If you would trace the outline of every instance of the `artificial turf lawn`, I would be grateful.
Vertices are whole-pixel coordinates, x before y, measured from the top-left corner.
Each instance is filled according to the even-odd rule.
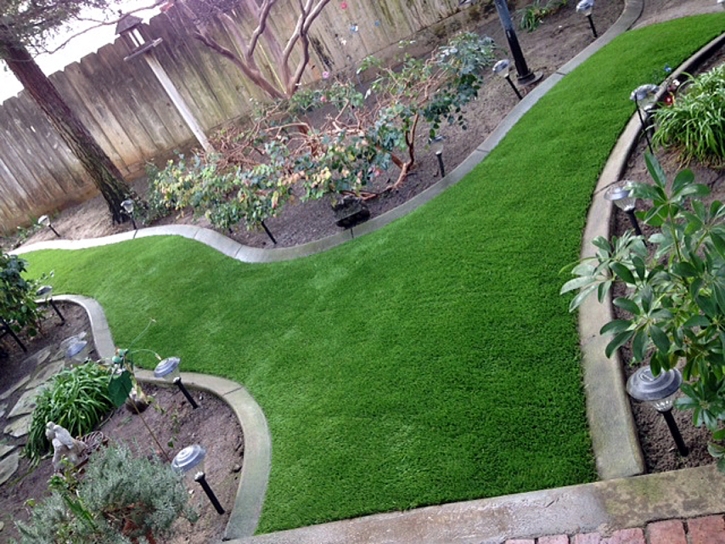
[[[421,209],[381,230],[320,255],[283,263],[252,265],[235,262],[196,242],[175,237],[145,238],[110,246],[79,251],[44,251],[26,255],[35,274],[54,270],[57,290],[94,296],[105,308],[117,345],[126,347],[153,317],[157,322],[135,346],[182,357],[183,370],[221,375],[244,384],[266,412],[273,440],[272,473],[259,531],[265,532],[383,511],[581,483],[596,478],[586,423],[575,318],[567,312],[568,301],[557,294],[565,278],[558,271],[578,257],[581,232],[594,184],[617,137],[633,110],[628,93],[668,65],[675,66],[725,28],[725,16],[718,14],[680,20],[627,33],[605,48],[552,89],[513,129],[491,155],[460,183]]]

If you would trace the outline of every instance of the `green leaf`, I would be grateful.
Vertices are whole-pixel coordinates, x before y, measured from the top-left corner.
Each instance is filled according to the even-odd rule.
[[[672,186],[673,196],[676,195],[686,187],[694,182],[694,175],[692,171],[688,169],[679,172],[676,176]]]
[[[708,318],[704,316],[700,315],[696,315],[691,317],[684,322],[682,326],[683,328],[704,327],[702,328],[709,326],[710,322]]]
[[[133,385],[130,372],[124,370],[122,373],[111,377],[108,386],[109,397],[115,406],[118,407],[122,406],[128,397],[133,387]]]
[[[613,353],[622,346],[627,343],[634,333],[634,331],[625,331],[614,336],[614,337],[606,347],[605,354],[607,358],[611,358]]]
[[[613,263],[609,266],[615,274],[620,278],[627,283],[632,284],[636,283],[634,276],[630,270],[626,266],[621,263]]]
[[[663,330],[656,325],[652,325],[649,330],[649,334],[658,350],[663,353],[667,353],[670,348],[670,340]]]
[[[596,281],[596,278],[589,276],[581,276],[583,277],[574,278],[566,282],[562,287],[559,294],[563,294],[573,290],[582,288]]]
[[[615,334],[627,330],[631,325],[631,321],[625,320],[613,320],[603,326],[600,331],[602,335],[611,333]]]
[[[633,301],[627,298],[621,297],[614,299],[613,304],[618,307],[634,315],[640,315],[641,311],[638,305]]]

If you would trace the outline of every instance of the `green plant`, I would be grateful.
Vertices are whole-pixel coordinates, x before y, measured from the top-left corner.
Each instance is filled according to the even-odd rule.
[[[23,275],[27,268],[27,262],[15,255],[9,255],[0,251],[0,316],[17,332],[25,328],[31,336],[37,334],[37,327],[40,317],[39,310],[34,300],[38,281],[25,279]]]
[[[377,70],[377,76],[364,94],[350,81],[334,81],[322,88],[298,90],[289,102],[278,102],[257,114],[248,125],[233,135],[226,129],[223,134],[225,154],[198,156],[171,162],[152,179],[153,193],[171,209],[183,209],[190,206],[198,213],[204,213],[215,226],[229,228],[243,221],[248,228],[263,226],[265,220],[276,215],[292,196],[293,187],[298,187],[303,199],[319,198],[330,193],[362,195],[366,185],[394,165],[399,169],[396,181],[385,190],[393,190],[403,183],[416,161],[415,137],[426,123],[429,137],[434,137],[443,123],[456,123],[466,128],[463,107],[475,98],[482,83],[484,68],[493,62],[493,41],[471,33],[463,33],[435,51],[428,59],[404,58],[400,69],[384,68],[379,60],[371,57],[361,63],[358,71]],[[332,111],[313,124],[307,117],[314,109]],[[365,198],[377,196],[369,192]]]
[[[679,93],[671,106],[657,109],[654,113],[656,128],[652,143],[675,149],[680,153],[681,163],[686,164],[695,159],[716,168],[725,168],[725,112],[722,105],[725,101],[725,65],[721,65],[705,73],[688,79],[683,85],[687,88]]]
[[[544,18],[555,13],[567,5],[567,0],[550,0],[544,5],[541,0],[534,0],[534,2],[521,9],[520,12],[521,17],[519,25],[520,29],[528,32],[532,32],[537,29],[542,22]]]
[[[50,445],[45,435],[47,421],[52,421],[68,430],[72,436],[81,436],[91,432],[94,428],[113,407],[108,391],[109,371],[101,365],[91,362],[63,370],[54,376],[36,397],[36,406],[32,414],[32,422],[23,454],[33,462],[38,462],[41,456],[48,451]]]
[[[134,456],[128,447],[114,445],[94,453],[86,467],[83,479],[79,481],[70,473],[52,476],[50,483],[51,496],[32,507],[30,523],[16,523],[21,536],[20,544],[78,544],[89,542],[100,544],[120,544],[137,543],[141,537],[151,544],[155,543],[157,537],[165,533],[177,518],[182,517],[194,522],[198,515],[188,506],[188,494],[180,476],[174,472],[168,463]]]
[[[630,343],[634,362],[642,363],[648,360],[654,374],[673,368],[682,360],[685,383],[680,387],[685,396],[676,403],[680,408],[692,410],[695,426],[706,425],[717,441],[725,438],[721,423],[725,418],[725,219],[725,205],[716,200],[707,206],[700,199],[710,193],[707,186],[696,184],[691,170],[681,171],[669,187],[664,171],[654,157],[648,154],[646,158],[648,169],[654,181],[652,185],[638,183],[633,185],[633,196],[652,202],[649,210],[640,213],[643,221],[655,230],[646,243],[643,238],[628,232],[610,242],[601,236],[593,241],[598,250],[595,257],[584,260],[572,270],[577,277],[563,285],[562,293],[580,290],[569,306],[573,311],[595,290],[600,301],[605,299],[616,281],[626,286],[625,294],[614,299],[613,304],[625,311],[628,317],[613,320],[601,329],[601,333],[613,335],[605,350],[607,356],[626,344]],[[713,444],[710,450],[720,454],[719,468],[725,471],[725,448]]]

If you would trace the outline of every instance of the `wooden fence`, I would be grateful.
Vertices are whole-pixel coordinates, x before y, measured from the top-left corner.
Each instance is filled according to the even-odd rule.
[[[170,156],[171,151],[191,145],[193,136],[148,66],[140,57],[123,62],[130,51],[126,41],[119,39],[49,77],[61,94],[129,181],[141,175],[147,162]],[[304,82],[320,79],[323,70],[339,76],[349,75],[358,61],[372,53],[390,59],[398,52],[397,42],[415,35],[422,51],[457,30],[471,27],[492,11],[490,2],[461,9],[458,0],[356,0],[345,2],[334,0],[323,11],[311,29],[312,57]],[[0,104],[0,232],[30,222],[34,217],[57,210],[95,194],[95,189],[80,165],[26,92]],[[190,35],[188,22],[173,11],[153,18],[143,30],[147,38],[163,38],[155,54],[201,126],[207,133],[224,123],[249,113],[253,100],[266,100],[265,96],[227,60],[209,50]],[[271,19],[270,27],[282,43],[295,24],[294,11],[288,7],[295,0],[287,0],[279,4]],[[235,19],[248,36],[254,22],[235,12]],[[221,43],[232,44],[220,24],[215,24],[212,33]]]

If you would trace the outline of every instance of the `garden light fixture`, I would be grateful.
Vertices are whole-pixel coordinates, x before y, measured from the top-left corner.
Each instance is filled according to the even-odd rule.
[[[60,318],[62,322],[65,322],[65,319],[55,303],[52,298],[52,292],[53,288],[49,285],[44,285],[39,288],[36,292],[36,297],[43,297],[43,304],[50,304],[54,311]]]
[[[620,183],[610,186],[604,194],[604,198],[614,203],[616,206],[627,214],[635,232],[639,236],[643,235],[636,217],[635,212],[636,198],[631,196],[632,190],[631,186],[632,182],[625,181]]]
[[[56,231],[51,222],[49,217],[47,215],[43,215],[38,218],[38,224],[44,227],[46,227],[50,229],[57,236],[55,237],[60,237],[60,234]]]
[[[502,59],[494,64],[493,69],[494,74],[498,75],[506,80],[513,90],[520,101],[523,98],[519,90],[510,79],[510,63],[508,59]]]
[[[445,167],[443,159],[443,143],[444,137],[439,135],[430,140],[433,150],[438,162],[439,170],[441,177],[445,177]]]
[[[638,401],[651,403],[657,411],[662,414],[668,426],[679,452],[683,457],[689,455],[689,450],[684,442],[672,413],[673,401],[683,380],[681,373],[678,369],[663,371],[657,376],[652,375],[651,367],[647,365],[639,369],[627,380],[626,389],[630,396]]]
[[[66,358],[71,361],[80,364],[85,363],[88,358],[88,356],[90,349],[90,345],[87,341],[79,339],[74,339],[66,350]]]
[[[543,74],[536,74],[529,69],[517,38],[506,0],[494,0],[495,6],[506,36],[518,75],[517,79],[520,85],[530,85],[539,81]]]
[[[206,450],[201,446],[198,444],[186,447],[179,451],[172,461],[172,468],[179,473],[187,474],[191,474],[192,469],[195,469],[194,480],[199,483],[207,495],[207,496],[219,515],[226,513],[205,478],[204,465],[204,461],[206,454]]]
[[[132,222],[133,229],[137,231],[137,225],[136,227],[135,219],[133,214],[134,210],[134,202],[131,198],[124,200],[121,204],[121,206]]]
[[[717,4],[722,8],[725,9],[725,0],[717,0]]]
[[[648,132],[647,118],[656,101],[656,95],[659,89],[657,85],[651,84],[645,84],[636,88],[630,95],[630,100],[634,101],[636,105],[636,110],[640,120],[648,148],[650,153],[654,154]]]
[[[576,7],[576,12],[581,14],[587,17],[589,24],[593,34],[594,38],[598,38],[598,34],[596,30],[595,26],[591,17],[594,5],[594,0],[580,0]]]
[[[198,408],[198,405],[188,391],[182,382],[179,369],[180,362],[180,358],[176,357],[170,357],[160,361],[154,370],[154,377],[163,379],[168,382],[177,385],[186,398],[187,400],[194,409]]]

